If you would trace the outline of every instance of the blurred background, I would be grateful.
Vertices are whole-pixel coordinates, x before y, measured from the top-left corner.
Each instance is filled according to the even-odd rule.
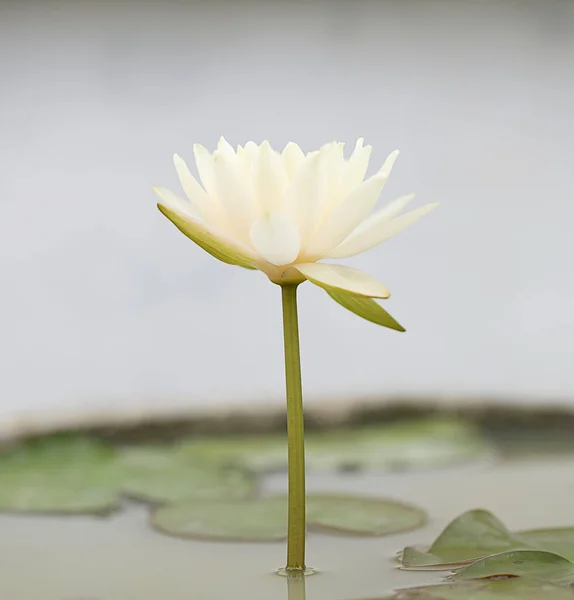
[[[574,403],[574,280],[572,276],[574,199],[574,2],[567,0],[513,1],[245,1],[180,2],[1,0],[0,17],[0,416],[71,410],[120,411],[159,406],[217,406],[283,403],[283,372],[279,290],[261,275],[220,264],[188,241],[156,210],[151,184],[178,189],[170,157],[175,151],[191,161],[194,141],[213,148],[222,133],[233,144],[269,139],[277,148],[295,140],[307,151],[335,138],[352,146],[359,135],[373,146],[371,173],[395,147],[402,151],[381,202],[415,190],[419,203],[442,201],[442,206],[414,227],[370,253],[347,261],[384,281],[394,294],[385,306],[407,329],[406,335],[381,329],[346,312],[315,287],[302,286],[300,299],[304,380],[308,402],[351,401],[361,397],[406,396],[463,399],[490,397],[501,401]]]

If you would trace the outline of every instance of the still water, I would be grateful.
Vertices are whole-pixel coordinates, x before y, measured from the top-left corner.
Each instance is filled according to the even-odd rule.
[[[428,525],[416,531],[380,538],[337,537],[318,534],[310,534],[308,542],[308,564],[319,571],[303,583],[275,575],[274,571],[285,563],[285,543],[232,544],[187,541],[161,535],[147,526],[147,512],[144,506],[130,505],[113,517],[103,519],[80,517],[61,518],[0,516],[0,596],[16,600],[230,600],[351,600],[384,596],[395,589],[441,581],[441,572],[403,572],[396,567],[395,556],[405,545],[430,543],[450,520],[466,510],[479,507],[491,510],[511,529],[573,525],[572,500],[574,492],[574,457],[549,457],[526,461],[496,462],[487,461],[433,471],[403,473],[317,474],[309,478],[309,491],[335,491],[389,497],[414,503],[429,511]],[[265,491],[273,492],[286,490],[284,475],[275,475],[265,480]]]

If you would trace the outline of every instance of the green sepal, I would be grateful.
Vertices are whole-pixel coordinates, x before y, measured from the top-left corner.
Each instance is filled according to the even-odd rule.
[[[227,264],[238,266],[252,270],[256,270],[249,259],[240,253],[225,245],[213,235],[201,227],[183,218],[176,213],[165,206],[158,203],[158,209],[186,236],[207,252],[217,259]]]
[[[327,292],[338,304],[362,318],[373,323],[398,331],[402,332],[406,331],[380,304],[373,299],[340,290],[328,289]]]

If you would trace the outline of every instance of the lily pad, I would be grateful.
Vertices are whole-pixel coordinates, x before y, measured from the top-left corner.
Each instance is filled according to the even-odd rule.
[[[497,578],[468,581],[457,583],[420,587],[400,591],[394,596],[388,600],[574,600],[574,591],[569,589],[544,582],[517,577]]]
[[[131,497],[152,502],[172,502],[196,499],[227,499],[234,500],[249,497],[255,490],[255,482],[252,476],[237,469],[227,469],[213,465],[199,466],[196,461],[190,461],[189,457],[180,455],[175,449],[156,449],[143,447],[125,450],[119,455],[123,470],[122,491]]]
[[[502,522],[489,512],[484,510],[473,510],[463,514],[449,524],[429,548],[408,547],[403,550],[401,563],[405,568],[446,568],[471,562],[491,555],[520,550],[537,550],[557,554],[569,560],[574,559],[574,528],[532,530],[521,532],[510,532]]]
[[[461,515],[447,526],[427,551],[416,547],[406,547],[402,554],[402,566],[413,568],[441,566],[449,567],[453,565],[469,562],[485,556],[512,550],[523,549],[528,549],[529,545],[517,538],[493,515],[489,512],[484,510],[472,510]]]
[[[285,539],[287,530],[287,496],[273,496],[246,501],[195,501],[170,504],[156,510],[152,516],[152,525],[162,532],[179,537],[204,538],[219,540],[252,541],[272,541]],[[386,500],[348,496],[310,495],[308,499],[308,526],[309,530],[331,531],[359,535],[383,535],[414,528],[423,524],[425,520],[425,514],[417,508]]]
[[[504,575],[526,576],[530,578],[539,579],[561,585],[570,585],[574,580],[574,564],[568,560],[556,554],[533,550],[535,551],[515,551],[503,553],[477,560],[459,571],[452,576],[453,580],[473,579]]]
[[[308,469],[358,469],[362,468],[409,469],[456,463],[483,455],[488,446],[474,427],[456,419],[433,419],[429,420],[400,422],[388,425],[330,432],[311,432],[306,437],[306,457]],[[189,452],[204,459],[248,468],[257,471],[285,470],[287,466],[287,441],[285,435],[270,436],[238,436],[218,438],[207,438],[188,442],[185,446]]]
[[[416,528],[423,525],[426,520],[426,514],[421,509],[394,501],[372,498],[343,495],[328,495],[309,495],[307,506],[307,517],[310,529],[340,532],[350,534],[380,536]]]
[[[0,455],[0,511],[43,513],[105,513],[118,506],[120,497],[125,494],[145,501],[162,502],[202,498],[238,499],[250,496],[256,487],[251,475],[237,469],[228,469],[208,461],[201,465],[181,453],[177,445],[158,448],[142,446],[118,450],[102,441],[81,435],[53,435],[29,440]]]
[[[521,540],[529,544],[529,546],[543,549],[549,552],[555,553],[574,562],[574,527],[566,527],[564,528],[555,528],[531,530],[519,532],[517,535]]]
[[[114,449],[101,442],[79,436],[49,436],[28,441],[0,455],[0,510],[9,511],[45,513],[55,512],[66,513],[106,512],[117,506],[118,486],[120,477]]]
[[[177,537],[236,541],[273,541],[286,539],[287,530],[287,505],[284,497],[274,497],[247,501],[199,501],[170,504],[156,510],[152,515],[151,524],[160,531]]]

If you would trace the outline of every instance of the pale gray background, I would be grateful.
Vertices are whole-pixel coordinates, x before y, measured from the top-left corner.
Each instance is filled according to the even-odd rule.
[[[0,2],[0,414],[79,407],[123,409],[151,402],[283,402],[279,291],[260,274],[221,265],[191,244],[157,212],[150,186],[154,183],[177,187],[170,156],[175,151],[191,159],[193,141],[213,147],[221,133],[234,144],[267,138],[278,147],[293,139],[308,150],[334,138],[352,144],[359,135],[373,145],[374,169],[394,147],[403,151],[383,199],[416,190],[419,203],[442,200],[442,207],[407,232],[370,253],[348,262],[378,276],[394,293],[387,306],[409,331],[400,335],[358,320],[307,283],[300,292],[305,387],[310,400],[384,394],[495,395],[553,401],[574,399],[574,282],[572,277],[574,198],[574,1],[535,1],[209,2]]]

